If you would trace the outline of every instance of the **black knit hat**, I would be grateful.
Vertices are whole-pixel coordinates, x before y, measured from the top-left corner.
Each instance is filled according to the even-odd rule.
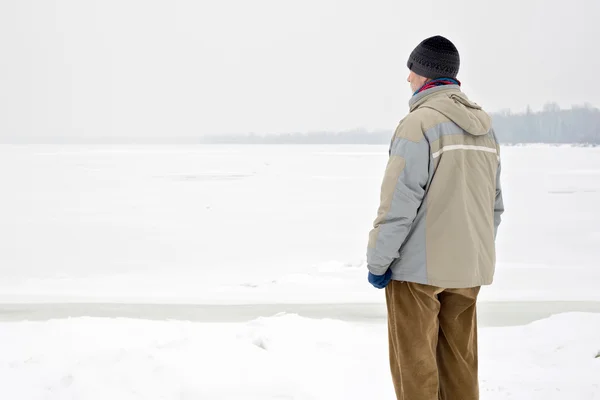
[[[421,76],[432,79],[443,78],[451,78],[456,79],[459,69],[460,63],[460,59],[458,51],[452,42],[441,36],[434,36],[424,40],[414,49],[409,58],[407,64],[408,68],[415,73]]]

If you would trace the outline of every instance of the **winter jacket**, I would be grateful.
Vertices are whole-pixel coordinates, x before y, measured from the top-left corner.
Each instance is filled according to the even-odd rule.
[[[382,185],[380,205],[373,229],[370,233],[367,257],[369,272],[381,276],[391,267],[393,280],[413,282],[447,288],[468,288],[492,283],[495,269],[495,238],[504,208],[500,183],[500,148],[491,125],[491,118],[476,104],[467,99],[456,84],[429,89],[414,96],[410,102],[410,112],[400,123],[391,142],[388,161]]]

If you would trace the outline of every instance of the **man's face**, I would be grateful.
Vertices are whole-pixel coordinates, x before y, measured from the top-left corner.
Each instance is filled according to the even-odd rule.
[[[412,71],[411,70],[408,76],[407,81],[408,82],[409,82],[413,93],[415,92],[423,86],[428,80],[427,78],[421,76],[416,74]]]

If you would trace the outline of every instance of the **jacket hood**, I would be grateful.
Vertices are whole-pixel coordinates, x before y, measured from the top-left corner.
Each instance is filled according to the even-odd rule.
[[[471,135],[479,136],[487,134],[491,130],[492,122],[490,116],[477,104],[469,100],[466,95],[462,93],[458,85],[448,85],[446,86],[441,86],[427,90],[414,96],[409,103],[411,112],[419,108],[431,108],[441,113],[451,120]]]

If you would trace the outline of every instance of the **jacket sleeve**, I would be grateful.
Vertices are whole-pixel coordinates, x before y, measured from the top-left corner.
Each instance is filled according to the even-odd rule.
[[[429,179],[430,147],[420,128],[409,123],[405,124],[401,123],[397,130],[390,149],[390,155],[387,165],[381,189],[380,204],[376,218],[369,236],[369,242],[367,254],[367,262],[369,271],[376,275],[383,275],[394,260],[399,257],[400,250],[409,232],[425,194],[425,189]]]
[[[496,238],[498,229],[502,219],[501,217],[504,211],[504,206],[502,193],[501,182],[500,175],[501,177],[501,163],[499,159],[499,162],[496,177],[496,192],[494,210],[494,238]]]

